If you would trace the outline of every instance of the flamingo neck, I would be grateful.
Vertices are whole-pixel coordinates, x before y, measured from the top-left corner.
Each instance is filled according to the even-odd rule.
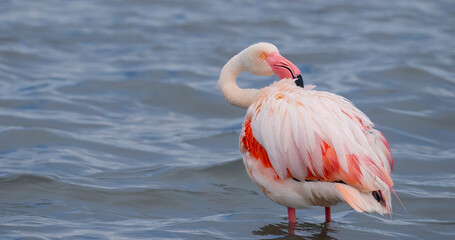
[[[244,108],[248,108],[255,100],[259,90],[257,89],[242,89],[237,85],[236,80],[241,71],[246,71],[241,65],[240,59],[238,55],[234,55],[225,65],[222,69],[220,75],[218,84],[222,94],[226,101],[231,104],[238,107]]]

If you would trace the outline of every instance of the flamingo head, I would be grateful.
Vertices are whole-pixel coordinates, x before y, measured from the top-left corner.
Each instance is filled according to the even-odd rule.
[[[282,56],[280,54],[276,46],[269,43],[262,42],[250,46],[241,52],[239,54],[242,64],[246,70],[256,75],[261,75],[263,76],[276,74],[280,79],[301,79],[301,73],[299,69],[291,62]]]

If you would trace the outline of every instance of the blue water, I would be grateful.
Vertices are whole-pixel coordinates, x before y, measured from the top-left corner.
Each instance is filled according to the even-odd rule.
[[[7,1],[0,1],[0,239],[380,239],[455,239],[455,5],[453,1],[236,1]],[[293,237],[288,234],[286,209],[268,200],[246,175],[238,148],[238,138],[245,111],[228,105],[222,98],[216,85],[220,69],[229,58],[249,45],[261,41],[270,42],[278,46],[282,54],[301,68],[305,83],[318,85],[317,89],[334,92],[348,98],[374,121],[390,142],[396,165],[393,175],[396,191],[408,211],[395,199],[393,218],[357,213],[344,203],[333,207],[333,222],[324,225],[324,210],[319,207],[297,211],[298,223]],[[277,77],[260,77],[245,73],[237,80],[242,87],[265,87]]]

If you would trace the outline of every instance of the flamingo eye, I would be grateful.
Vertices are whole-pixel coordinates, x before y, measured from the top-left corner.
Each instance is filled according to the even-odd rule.
[[[260,56],[261,59],[265,59],[267,57],[265,53],[262,53]]]

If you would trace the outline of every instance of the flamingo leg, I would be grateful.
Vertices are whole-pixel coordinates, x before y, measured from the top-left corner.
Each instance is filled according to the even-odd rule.
[[[288,209],[288,217],[289,223],[296,223],[296,219],[295,208],[291,208],[290,207],[286,208]]]
[[[326,222],[330,222],[331,220],[331,208],[329,207],[325,207],[325,214]]]
[[[294,232],[296,224],[296,219],[295,208],[288,207],[288,221],[289,219],[288,226],[288,231],[290,235],[294,235]]]

